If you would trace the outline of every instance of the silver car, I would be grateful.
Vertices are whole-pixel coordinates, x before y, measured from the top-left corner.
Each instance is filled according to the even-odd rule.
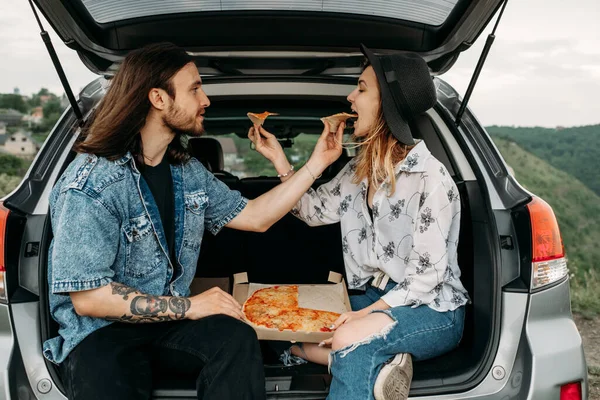
[[[65,399],[60,370],[42,356],[42,343],[57,334],[57,325],[49,316],[46,271],[48,246],[52,237],[48,203],[49,192],[74,155],[71,149],[83,123],[94,110],[127,52],[154,41],[171,41],[187,49],[196,61],[212,103],[206,118],[208,137],[190,140],[189,149],[222,181],[251,199],[277,185],[277,177],[238,169],[253,156],[243,139],[249,126],[245,112],[270,110],[281,115],[270,118],[268,127],[291,152],[300,149],[323,129],[318,118],[350,109],[346,100],[361,70],[360,42],[379,52],[413,51],[427,59],[438,90],[438,103],[415,123],[415,133],[447,168],[459,188],[463,208],[459,252],[462,279],[473,300],[467,307],[464,336],[458,348],[440,357],[416,364],[410,398],[429,399],[587,399],[587,370],[581,339],[572,318],[567,263],[554,213],[544,201],[521,187],[511,174],[488,134],[466,105],[473,83],[464,99],[440,77],[475,40],[504,4],[502,0],[295,0],[199,0],[195,1],[133,0],[34,0],[37,10],[43,14],[66,45],[75,50],[88,68],[102,76],[78,93],[51,132],[19,187],[0,203],[0,399]],[[200,284],[230,286],[232,273],[247,271],[253,281],[289,283],[326,282],[328,270],[344,272],[338,225],[310,228],[288,215],[264,234],[227,230],[204,239],[196,275]],[[263,343],[267,394],[272,399],[325,399],[331,379],[326,367],[309,364],[291,367],[281,366],[271,343]],[[154,398],[195,399],[194,378],[164,375],[155,377]],[[315,184],[330,180],[353,155],[347,152]],[[234,138],[238,146],[223,153],[223,137]],[[493,39],[491,35],[474,77],[478,75]],[[268,249],[268,259],[254,251],[258,246]]]

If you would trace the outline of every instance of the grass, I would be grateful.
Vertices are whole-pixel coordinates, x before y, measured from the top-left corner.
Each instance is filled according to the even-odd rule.
[[[595,270],[589,270],[583,272],[583,278],[572,276],[570,283],[571,283],[571,298],[573,311],[581,313],[585,317],[591,318],[599,314],[600,314],[600,296],[597,294],[600,293],[600,274]]]
[[[0,198],[6,195],[16,188],[23,178],[16,176],[8,175],[4,173],[0,173]]]

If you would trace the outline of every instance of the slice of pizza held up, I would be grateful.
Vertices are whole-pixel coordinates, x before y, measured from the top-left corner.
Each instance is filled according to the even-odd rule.
[[[246,301],[243,306],[243,311],[248,321],[252,324],[265,328],[276,329],[280,331],[286,330],[308,332],[331,332],[330,327],[341,314],[327,311],[301,308],[298,307],[298,286],[292,285],[290,286],[275,286],[257,290]]]
[[[252,122],[252,123],[257,125],[262,126],[264,122],[268,116],[276,115],[280,115],[277,113],[273,113],[266,111],[260,114],[256,113],[248,112],[247,115]]]
[[[338,128],[340,123],[344,122],[351,118],[358,118],[358,115],[354,114],[343,113],[339,113],[330,116],[321,118],[321,121],[326,121],[329,123],[331,132],[336,132]]]

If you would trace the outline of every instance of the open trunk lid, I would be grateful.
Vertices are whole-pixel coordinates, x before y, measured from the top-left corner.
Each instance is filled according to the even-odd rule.
[[[195,56],[201,75],[246,75],[269,74],[340,75],[359,74],[362,57],[358,49],[361,42],[380,53],[409,51],[418,53],[427,60],[433,74],[443,73],[451,67],[460,53],[474,42],[501,4],[503,0],[372,0],[368,2],[361,0],[203,0],[166,2],[162,0],[33,0],[68,47],[77,51],[87,67],[95,73],[111,74],[130,50],[155,42],[169,41],[183,47]]]

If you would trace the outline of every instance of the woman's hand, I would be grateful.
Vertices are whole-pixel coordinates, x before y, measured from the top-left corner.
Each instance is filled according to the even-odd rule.
[[[361,309],[363,310],[356,311],[346,312],[340,315],[337,320],[333,323],[332,327],[329,327],[333,330],[337,329],[342,325],[353,320],[359,319],[369,314],[369,311],[365,309]]]
[[[348,323],[348,322],[362,318],[368,315],[373,311],[378,310],[385,310],[391,308],[383,299],[379,299],[378,301],[367,307],[357,311],[353,311],[344,313],[340,315],[330,328],[330,329],[334,331],[344,324]],[[331,347],[333,337],[319,343],[320,347],[326,346]]]
[[[340,123],[337,132],[330,132],[330,124],[325,120],[324,123],[324,129],[316,144],[310,159],[306,162],[312,166],[310,167],[316,169],[315,173],[320,174],[330,165],[339,158],[342,152],[342,146],[343,132],[345,127],[345,123]]]
[[[353,320],[359,319],[369,314],[369,310],[365,309],[357,311],[346,312],[340,315],[336,321],[329,328],[334,331],[342,325]],[[333,337],[320,342],[319,345],[321,347],[325,346],[330,347],[333,341]]]

